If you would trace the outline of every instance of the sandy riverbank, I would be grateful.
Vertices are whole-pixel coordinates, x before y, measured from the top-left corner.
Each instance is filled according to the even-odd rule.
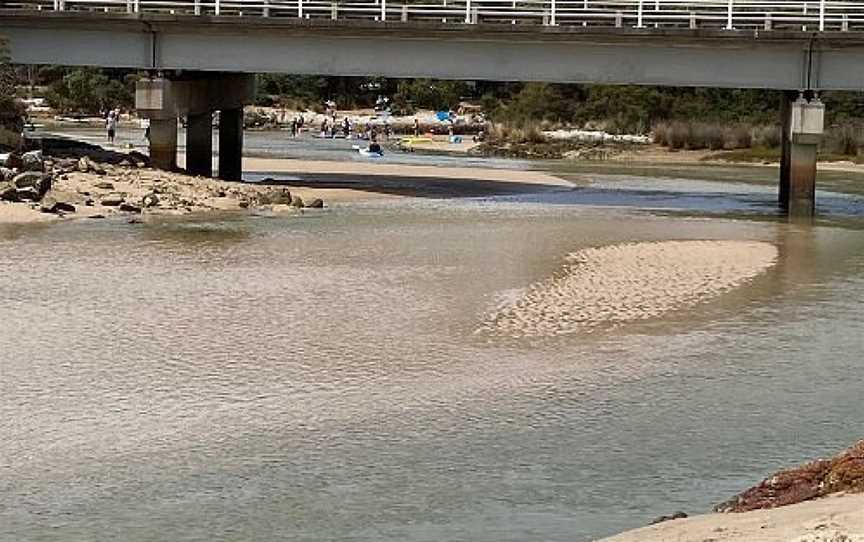
[[[98,218],[121,213],[147,215],[175,215],[212,212],[298,212],[297,199],[306,204],[320,199],[327,205],[400,197],[471,197],[570,189],[572,184],[544,172],[484,168],[420,166],[379,163],[316,161],[283,159],[245,158],[244,166],[247,176],[265,179],[260,182],[229,182],[152,169],[113,164],[100,164],[96,171],[80,171],[68,163],[54,175],[51,190],[45,195],[51,201],[58,200],[74,207],[74,211],[54,213],[42,212],[43,205],[38,201],[0,202],[0,223],[40,222],[65,218]],[[155,203],[144,198],[155,196]]]
[[[737,514],[711,514],[670,521],[631,531],[605,539],[604,542],[713,542],[730,541],[763,542],[864,542],[864,494],[850,495],[843,494],[775,509],[759,510]]]

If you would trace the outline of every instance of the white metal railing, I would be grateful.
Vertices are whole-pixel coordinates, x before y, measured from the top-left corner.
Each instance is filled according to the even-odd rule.
[[[794,30],[812,32],[829,31],[833,32],[864,31],[864,1],[826,0],[797,1],[789,0],[428,0],[69,0],[0,0],[0,9],[16,9],[63,12],[162,13],[181,15],[313,19],[420,22],[443,24],[491,24],[600,27],[673,28],[744,30]]]

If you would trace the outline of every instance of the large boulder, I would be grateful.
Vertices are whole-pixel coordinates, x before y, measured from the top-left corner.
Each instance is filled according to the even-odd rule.
[[[41,150],[35,150],[24,153],[21,157],[22,164],[21,168],[23,171],[38,172],[44,171],[44,159]]]
[[[9,168],[0,167],[0,182],[7,182],[12,180],[15,174],[13,170]]]
[[[43,196],[51,189],[53,182],[52,176],[36,171],[28,171],[14,176],[12,182],[17,189],[32,188],[37,194],[40,199]]]
[[[314,198],[307,206],[307,207],[312,208],[319,208],[319,209],[324,207],[324,203],[322,199],[318,198]]]

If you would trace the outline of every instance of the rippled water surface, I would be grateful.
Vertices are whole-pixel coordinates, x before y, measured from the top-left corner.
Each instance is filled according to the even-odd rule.
[[[582,205],[573,195],[448,201],[420,200],[346,206],[296,217],[253,217],[129,224],[107,220],[0,230],[0,540],[221,540],[580,541],[637,526],[677,509],[698,513],[782,466],[844,447],[863,435],[864,234],[856,225],[803,227],[734,218],[753,210],[732,188],[716,196],[726,216],[671,215],[630,208]],[[771,244],[772,265],[720,295],[609,329],[555,336],[489,333],[482,324],[505,298],[560,275],[574,252],[599,247],[672,240],[741,241]]]

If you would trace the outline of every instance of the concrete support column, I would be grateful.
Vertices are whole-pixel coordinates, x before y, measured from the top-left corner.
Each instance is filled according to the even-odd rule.
[[[243,107],[223,109],[220,112],[219,135],[219,168],[218,175],[221,180],[236,181],[242,180],[242,158],[243,136]]]
[[[159,169],[170,170],[176,169],[177,144],[177,117],[169,118],[156,118],[150,119],[150,157],[152,166]]]
[[[818,146],[822,137],[824,122],[824,106],[817,97],[806,99],[802,93],[795,101],[791,100],[788,96],[784,96],[781,109],[783,123],[782,152],[779,191],[779,204],[793,220],[810,220],[815,213],[815,189]]]
[[[188,114],[186,149],[186,168],[189,174],[198,176],[211,177],[213,173],[212,168],[213,155],[212,132],[212,113],[208,111],[206,113]]]
[[[791,156],[791,104],[797,98],[797,93],[788,91],[781,91],[780,103],[781,127],[781,157],[780,161],[779,198],[778,204],[782,210],[788,211],[789,199]]]
[[[790,218],[797,219],[809,219],[815,214],[815,185],[817,169],[817,156],[818,144],[799,144],[793,142],[791,146],[790,159],[790,179],[787,209]]]

